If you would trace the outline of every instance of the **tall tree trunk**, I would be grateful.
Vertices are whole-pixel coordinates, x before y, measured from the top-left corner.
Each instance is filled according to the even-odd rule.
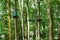
[[[24,17],[23,6],[23,0],[22,1],[22,10],[21,15],[22,27],[22,40],[24,40]]]
[[[40,40],[40,0],[36,1],[38,2],[38,12],[37,16],[38,16],[37,20],[38,24],[38,33],[37,37],[38,35],[38,40]]]
[[[52,15],[52,11],[50,3],[50,0],[47,0],[48,5],[47,8],[48,15],[49,19],[49,40],[53,40],[53,22]]]
[[[26,0],[26,4],[27,12],[27,40],[30,40],[30,34],[29,36],[30,32],[29,21],[29,12],[28,7],[29,9],[28,2],[30,0]]]
[[[15,19],[14,17],[15,29],[15,40],[18,40],[18,35],[17,32],[18,34],[17,29],[17,18]]]
[[[10,4],[10,0],[8,0],[8,18],[9,24],[8,22],[9,26],[8,25],[9,28],[9,40],[12,40],[11,28],[11,15]]]
[[[17,11],[17,0],[14,0],[14,16],[12,17],[14,17],[15,29],[15,40],[18,40],[18,22],[17,24],[18,20]]]

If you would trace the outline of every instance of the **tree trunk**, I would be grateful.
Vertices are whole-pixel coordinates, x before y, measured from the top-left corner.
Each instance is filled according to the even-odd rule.
[[[28,8],[29,8],[28,4],[28,0],[26,0],[26,4],[27,12],[27,40],[30,40],[30,34],[29,36],[30,32],[29,21],[29,12]]]
[[[18,40],[18,35],[17,32],[18,34],[17,29],[17,18],[14,18],[15,28],[15,40]]]
[[[18,20],[17,9],[17,0],[14,0],[14,16],[12,17],[14,17],[15,29],[15,40],[18,40]]]
[[[22,40],[24,40],[24,17],[23,6],[23,0],[22,1],[22,10],[21,15],[22,27]]]
[[[37,37],[38,35],[38,40],[40,40],[40,0],[38,0],[38,11],[37,16],[38,16],[37,20],[38,24],[38,34]]]
[[[48,5],[47,8],[48,15],[49,19],[49,40],[53,40],[53,22],[52,15],[52,11],[50,3],[50,0],[47,0]]]
[[[8,23],[9,27],[8,25],[9,29],[9,40],[12,40],[11,28],[11,15],[10,4],[10,0],[8,0],[8,20],[9,22]]]

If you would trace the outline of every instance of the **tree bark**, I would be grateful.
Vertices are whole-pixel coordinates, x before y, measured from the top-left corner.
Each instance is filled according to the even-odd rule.
[[[22,27],[22,40],[24,40],[24,17],[23,6],[23,0],[22,1],[22,10],[21,15]]]
[[[37,16],[38,16],[37,20],[38,24],[38,33],[37,37],[38,35],[38,40],[40,40],[40,0],[36,1],[38,2],[38,11]]]
[[[28,4],[28,0],[26,0],[26,4],[27,12],[27,40],[30,40],[30,32],[29,21],[29,9],[27,8],[29,8]]]
[[[15,13],[14,17],[15,29],[15,40],[18,40],[18,21],[17,10],[17,0],[14,0],[14,15]]]
[[[52,11],[50,3],[50,0],[47,0],[48,5],[47,8],[48,15],[49,19],[49,40],[53,40],[53,20]]]
[[[14,18],[15,28],[15,40],[18,40],[18,35],[17,32],[18,34],[17,29],[17,18]]]
[[[8,0],[8,20],[9,22],[8,23],[9,27],[8,25],[9,29],[9,40],[12,40],[11,28],[11,15],[10,4],[10,0]]]

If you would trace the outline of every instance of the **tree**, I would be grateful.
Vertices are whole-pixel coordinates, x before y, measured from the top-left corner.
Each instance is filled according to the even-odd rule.
[[[38,2],[38,12],[37,17],[38,15],[37,19],[38,25],[38,30],[37,28],[38,32],[38,40],[40,40],[40,0],[36,1]]]
[[[14,16],[12,17],[14,17],[15,29],[15,40],[18,40],[18,29],[17,31],[18,27],[18,20],[17,9],[17,3],[16,5],[17,1],[18,0],[14,0]]]
[[[24,1],[22,0],[22,10],[21,15],[22,27],[22,40],[24,40],[24,14],[23,9]]]
[[[8,0],[8,20],[9,22],[8,23],[9,27],[8,25],[9,31],[9,40],[12,40],[11,28],[11,11],[10,6],[11,8],[10,4],[10,0]]]
[[[26,0],[26,4],[27,12],[27,40],[30,40],[30,33],[29,35],[30,31],[29,20],[29,8],[28,4],[29,0]]]
[[[49,22],[49,40],[53,40],[53,20],[52,11],[50,3],[50,0],[47,0],[48,5],[47,8],[47,9],[49,20],[50,24]]]

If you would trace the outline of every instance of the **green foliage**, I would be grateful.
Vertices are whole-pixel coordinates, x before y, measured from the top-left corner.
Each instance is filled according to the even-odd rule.
[[[47,13],[47,3],[46,0],[41,0],[41,4],[40,4],[40,19],[42,20],[40,21],[41,23],[40,23],[40,31],[41,33],[43,32],[42,27],[43,27],[43,25],[42,22],[45,22],[45,25],[44,26],[45,26],[44,32],[45,32],[45,37],[44,40],[48,40],[48,37],[49,37],[49,19],[48,19],[48,13]],[[2,15],[0,16],[2,18],[0,19],[1,22],[0,22],[0,30],[2,31],[0,32],[0,36],[1,34],[6,34],[7,33],[8,34],[8,18],[7,17],[8,17],[8,13],[7,13],[7,10],[8,8],[7,8],[7,3],[8,1],[7,0],[0,0],[0,4],[1,6],[0,6],[0,9],[2,11]],[[52,0],[50,1],[51,7],[52,8],[52,15],[53,15],[53,30],[55,31],[53,33],[54,33],[54,37],[56,37],[56,35],[58,35],[57,31],[58,31],[59,26],[58,23],[60,20],[59,20],[59,17],[60,16],[59,13],[60,13],[60,1],[59,0]],[[36,20],[37,19],[37,13],[38,13],[38,5],[37,2],[34,3],[32,0],[29,0],[29,15],[30,15],[30,20]],[[17,11],[18,11],[18,15],[19,17],[18,17],[18,33],[21,40],[21,28],[23,27],[21,26],[21,10],[22,10],[22,0],[20,1],[20,5],[19,2],[17,2],[17,8],[18,10]],[[11,0],[11,27],[12,27],[12,38],[13,38],[13,40],[14,40],[14,32],[16,31],[14,30],[14,20],[13,21],[14,1],[13,0]],[[27,34],[26,33],[27,32],[27,27],[26,26],[27,23],[26,23],[26,2],[24,1],[24,9],[23,9],[23,12],[24,12],[24,30],[25,30],[25,38]],[[31,33],[30,34],[31,36],[33,37],[33,31],[35,26],[37,28],[37,21],[30,21],[30,32],[32,32],[32,36]],[[35,8],[32,7],[32,4],[35,4]],[[54,39],[57,40],[57,39]],[[19,6],[20,6],[20,7]],[[58,37],[58,36],[57,36]],[[31,38],[31,37],[30,37]],[[42,38],[41,38],[42,39]]]

